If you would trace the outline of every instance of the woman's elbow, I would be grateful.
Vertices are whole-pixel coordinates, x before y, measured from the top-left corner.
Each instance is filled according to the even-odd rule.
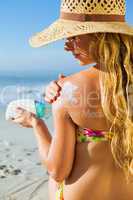
[[[63,176],[64,175],[56,171],[50,172],[52,171],[48,172],[51,178],[55,180],[56,182],[60,182],[65,181],[63,180],[67,177]]]
[[[59,167],[55,168],[52,170],[50,171],[49,169],[49,173],[50,175],[55,181],[60,182],[64,181],[67,177],[68,178],[71,172],[71,171],[68,167],[64,166],[59,166],[61,167],[57,166]]]
[[[68,176],[68,171],[64,168],[63,167],[63,166],[58,167],[60,166],[56,167],[55,165],[53,168],[49,167],[47,168],[48,172],[51,177],[52,178],[57,182],[61,182],[67,178]]]
[[[52,178],[57,182],[62,182],[66,177],[64,174],[64,172],[62,172],[62,167],[58,168],[58,169],[49,162],[47,161],[41,161],[42,165],[46,170],[47,168],[47,171],[50,177]]]

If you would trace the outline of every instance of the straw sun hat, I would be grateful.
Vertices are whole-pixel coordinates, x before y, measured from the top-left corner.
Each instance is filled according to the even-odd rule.
[[[30,43],[32,47],[40,47],[42,46],[50,43],[57,40],[74,36],[88,33],[105,32],[116,33],[120,33],[129,35],[133,35],[133,27],[127,24],[125,20],[125,13],[126,9],[125,0],[62,0],[61,4],[60,15],[59,19],[58,19],[48,27],[43,30],[42,32],[38,33],[30,39]]]

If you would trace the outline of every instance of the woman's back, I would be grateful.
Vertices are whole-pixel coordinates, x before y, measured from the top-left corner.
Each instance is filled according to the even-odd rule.
[[[63,91],[63,99],[65,99],[67,103],[67,107],[69,114],[71,117],[74,123],[81,127],[84,127],[89,128],[95,130],[101,130],[108,131],[111,125],[109,121],[106,118],[103,112],[101,104],[100,92],[99,79],[99,74],[98,70],[93,67],[92,66],[89,70],[85,70],[75,74],[67,77],[63,79],[58,82],[61,86]]]
[[[71,199],[72,200],[113,200],[116,198],[120,200],[131,200],[133,196],[132,188],[133,184],[126,185],[126,182],[122,170],[116,165],[112,156],[110,144],[108,141],[103,141],[99,142],[82,142],[84,143],[76,142],[75,155],[74,162],[72,170],[69,176],[65,181],[64,194],[64,199],[67,200]],[[67,108],[73,122],[77,125],[77,130],[80,126],[80,128],[88,128],[94,130],[100,130],[108,132],[111,125],[105,116],[102,110],[100,99],[99,74],[98,70],[93,67],[92,68],[73,75],[65,78],[64,81],[59,83],[64,91],[65,98],[68,100]],[[71,86],[71,90],[64,86],[66,85]]]

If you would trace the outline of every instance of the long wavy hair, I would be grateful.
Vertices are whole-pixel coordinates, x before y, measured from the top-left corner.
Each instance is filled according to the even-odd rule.
[[[124,172],[128,181],[130,175],[133,175],[133,95],[132,97],[133,91],[133,37],[126,35],[114,33],[97,33],[93,35],[97,38],[96,46],[97,50],[97,60],[100,65],[101,70],[100,71],[100,78],[101,100],[101,104],[105,115],[112,125],[109,131],[114,133],[112,138],[110,142],[111,146],[111,150],[115,161],[118,165]]]

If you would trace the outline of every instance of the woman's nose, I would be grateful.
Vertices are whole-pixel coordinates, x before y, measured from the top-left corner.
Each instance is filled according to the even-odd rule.
[[[65,43],[64,48],[66,51],[73,51],[74,49],[74,40],[70,38],[68,39],[67,39]]]
[[[64,46],[64,49],[67,51],[73,51],[74,49],[74,44],[72,42],[68,41],[67,40]]]

